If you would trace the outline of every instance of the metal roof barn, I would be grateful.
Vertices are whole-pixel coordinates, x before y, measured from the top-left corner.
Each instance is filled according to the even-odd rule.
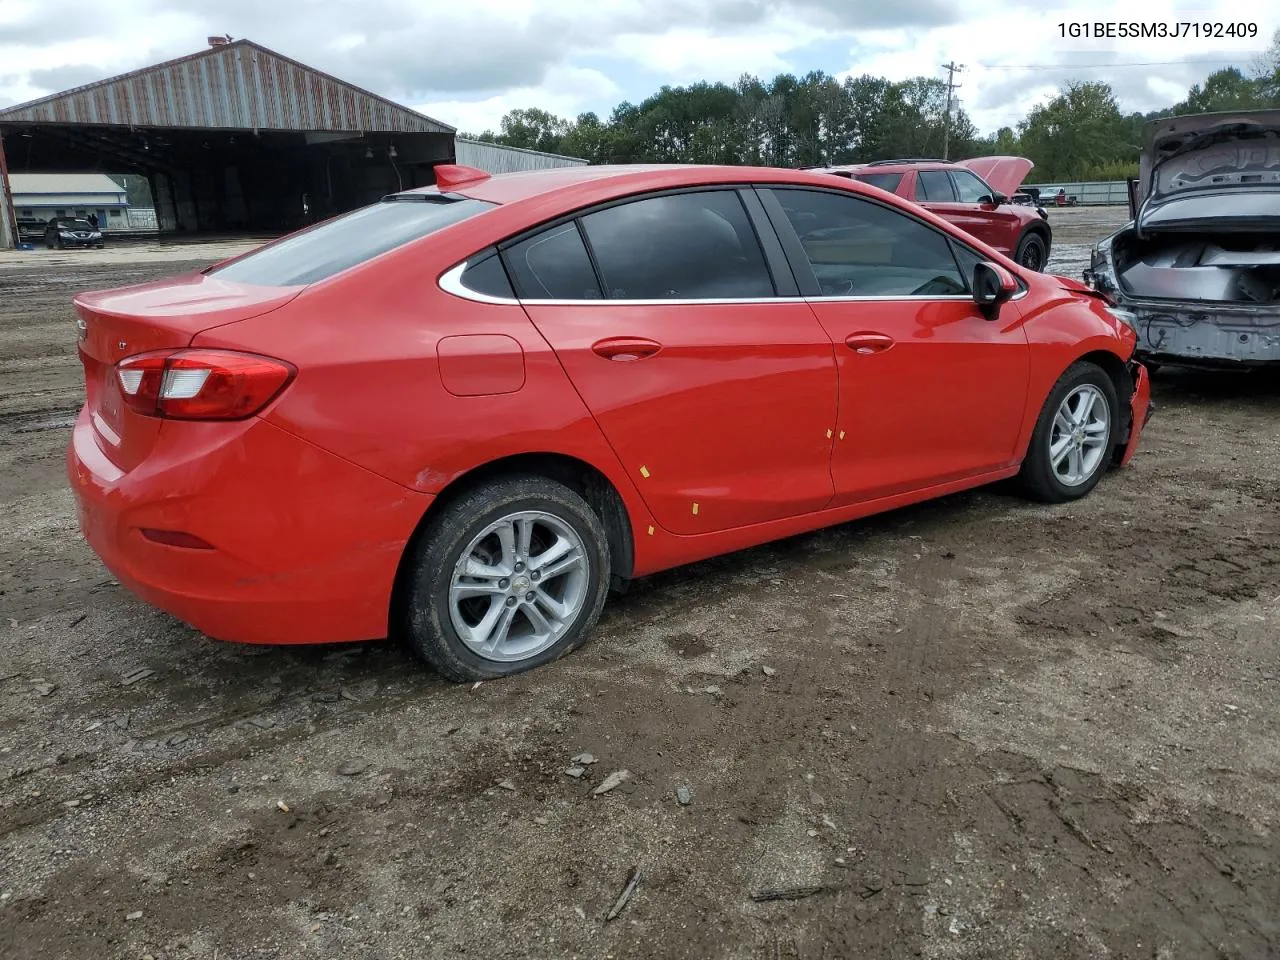
[[[277,234],[364,205],[387,193],[433,183],[435,164],[455,161],[455,128],[247,40],[213,37],[201,52],[0,110],[0,219],[17,235],[5,169],[10,172],[141,173],[149,180],[161,231]],[[493,173],[585,162],[488,144],[460,141],[472,164]],[[8,231],[0,227],[0,246]]]

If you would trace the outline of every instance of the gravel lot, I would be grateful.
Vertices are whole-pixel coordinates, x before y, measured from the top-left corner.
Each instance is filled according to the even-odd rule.
[[[0,256],[0,958],[11,958],[650,958],[1027,958],[1259,958],[1280,956],[1280,389],[1276,377],[1159,375],[1156,413],[1136,461],[1075,506],[1035,507],[993,488],[658,575],[609,605],[594,641],[573,657],[526,676],[473,688],[445,685],[389,644],[317,649],[251,649],[211,642],[123,593],[78,538],[61,460],[81,390],[70,298],[75,291],[161,276],[234,251],[158,245],[74,254],[29,253]],[[1090,242],[1119,223],[1115,210],[1052,213],[1059,244],[1052,268],[1078,277]],[[637,866],[641,879],[616,919],[605,919]],[[584,751],[597,759],[579,780],[564,773]],[[592,793],[617,770],[631,776],[601,797]]]

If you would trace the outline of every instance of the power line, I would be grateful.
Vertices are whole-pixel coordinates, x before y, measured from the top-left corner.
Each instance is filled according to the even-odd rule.
[[[1008,69],[1055,70],[1093,69],[1108,69],[1114,67],[1130,67],[1199,64],[1214,64],[1235,63],[1248,58],[1254,58],[1263,54],[1262,50],[1234,57],[1212,58],[1186,58],[1178,60],[1158,61],[1144,61],[1109,63],[1102,62],[1094,63],[1062,64],[978,64],[981,68],[991,70]]]

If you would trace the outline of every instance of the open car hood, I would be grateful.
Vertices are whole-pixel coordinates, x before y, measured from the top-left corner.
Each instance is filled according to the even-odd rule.
[[[993,189],[1010,197],[1017,193],[1034,164],[1030,159],[1010,156],[992,156],[975,158],[959,161],[958,164],[967,168],[984,180]]]
[[[1212,219],[1225,194],[1256,198],[1263,194],[1280,193],[1280,109],[1208,113],[1155,120],[1145,126],[1137,196],[1139,229],[1167,222]],[[1254,209],[1259,213],[1273,205],[1263,200]]]

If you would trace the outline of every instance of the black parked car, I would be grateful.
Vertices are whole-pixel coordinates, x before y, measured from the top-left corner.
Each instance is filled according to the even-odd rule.
[[[70,247],[89,247],[102,248],[104,244],[102,232],[85,219],[64,217],[51,219],[45,227],[44,238],[46,246],[50,249],[64,249]]]

